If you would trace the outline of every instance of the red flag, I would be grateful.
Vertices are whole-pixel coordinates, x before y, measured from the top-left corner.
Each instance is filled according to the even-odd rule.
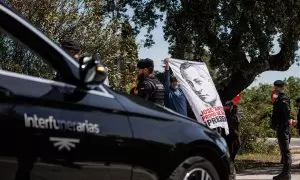
[[[235,105],[239,103],[241,99],[240,96],[240,95],[239,93],[236,97],[235,96],[233,100],[232,100]]]

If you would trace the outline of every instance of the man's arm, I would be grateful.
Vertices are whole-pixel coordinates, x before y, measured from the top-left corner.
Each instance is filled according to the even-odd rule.
[[[287,97],[283,99],[282,98],[282,102],[284,115],[285,120],[286,120],[290,123],[288,124],[292,123],[290,121],[292,120],[291,115],[291,108],[289,99]]]
[[[164,79],[164,83],[165,91],[167,91],[168,93],[170,86],[170,73],[169,60],[167,57],[164,61],[165,65]]]
[[[152,95],[154,90],[151,85],[152,84],[146,83],[145,82],[145,87],[144,92],[145,96],[144,97],[145,100],[149,100],[149,99]]]
[[[153,92],[154,91],[150,83],[146,82],[141,83],[138,87],[138,96],[139,96],[144,99],[146,100],[150,100],[148,99],[152,96],[151,95]]]
[[[295,125],[298,130],[299,130],[299,135],[300,133],[300,111],[299,109],[297,116],[297,120],[295,121]]]

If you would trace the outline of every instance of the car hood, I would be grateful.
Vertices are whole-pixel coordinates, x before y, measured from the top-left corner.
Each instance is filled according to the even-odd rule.
[[[172,120],[176,120],[188,122],[195,124],[199,124],[195,120],[188,117],[175,112],[174,111],[170,109],[155,103],[149,102],[139,97],[131,95],[119,93],[120,92],[113,92],[113,93],[115,97],[119,102],[119,103],[123,105],[127,112],[133,115],[141,116],[145,116],[158,119]]]
[[[181,124],[180,129],[181,133],[186,134],[183,136],[189,136],[188,140],[194,139],[196,141],[204,137],[208,137],[209,139],[217,144],[223,152],[227,152],[227,148],[226,143],[220,135],[216,132],[204,125],[199,123],[195,120],[177,113],[163,106],[154,103],[148,102],[141,98],[136,96],[125,94],[117,93],[115,92],[114,96],[124,107],[128,113],[132,116],[144,116],[155,120],[166,121],[172,121]],[[180,137],[177,138],[180,139]]]

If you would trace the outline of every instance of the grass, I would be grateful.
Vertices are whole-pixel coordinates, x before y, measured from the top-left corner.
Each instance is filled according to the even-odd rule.
[[[278,162],[280,159],[280,155],[278,154],[264,154],[255,153],[251,154],[247,154],[239,155],[237,156],[236,160],[241,161],[247,161],[252,160],[262,162]]]
[[[237,172],[244,171],[242,170],[253,168],[261,167],[265,167],[278,166],[280,161],[280,155],[275,153],[271,154],[264,154],[255,153],[251,154],[247,154],[239,155],[237,156],[235,161],[236,167]]]

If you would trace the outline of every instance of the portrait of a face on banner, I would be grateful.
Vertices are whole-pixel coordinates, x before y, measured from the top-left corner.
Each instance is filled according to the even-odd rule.
[[[205,63],[201,62],[188,61],[184,60],[172,59],[169,60],[169,64],[180,85],[180,87],[183,91],[199,123],[204,123],[212,129],[217,128],[224,128],[227,135],[229,133],[228,126],[223,106],[207,67]]]

